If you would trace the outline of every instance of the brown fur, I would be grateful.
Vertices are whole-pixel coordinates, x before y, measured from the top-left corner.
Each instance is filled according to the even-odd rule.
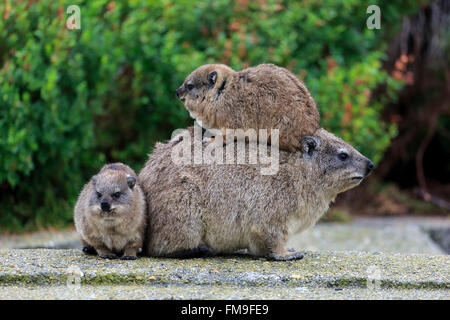
[[[248,249],[250,254],[283,260],[300,258],[299,252],[288,252],[283,247],[289,234],[312,226],[326,211],[337,194],[356,186],[369,174],[371,162],[351,146],[323,129],[319,129],[314,136],[304,137],[301,141],[301,150],[292,153],[280,151],[280,167],[275,175],[260,175],[261,164],[222,165],[175,165],[171,158],[172,149],[183,141],[182,135],[178,135],[166,144],[158,143],[138,177],[147,201],[149,218],[147,246],[149,256],[183,256],[181,252],[195,251],[199,248],[208,248],[215,253],[231,253],[240,249]],[[348,153],[348,159],[344,161],[338,158],[341,153]],[[191,128],[188,133],[193,137]]]
[[[177,89],[177,94],[193,118],[202,126],[207,129],[269,129],[280,129],[279,147],[284,150],[291,151],[300,148],[299,142],[301,137],[313,134],[319,127],[320,116],[314,100],[305,85],[293,74],[286,69],[270,64],[263,64],[237,72],[225,65],[217,64],[208,64],[198,68],[188,76],[181,87]]]
[[[80,235],[84,252],[92,251],[92,246],[101,258],[115,258],[123,253],[122,259],[135,259],[138,251],[143,245],[146,223],[146,205],[142,190],[138,184],[135,172],[129,167],[121,163],[107,164],[85,185],[77,201],[74,212],[74,217],[76,229]],[[111,212],[104,212],[101,207],[101,201],[109,203],[111,207]]]

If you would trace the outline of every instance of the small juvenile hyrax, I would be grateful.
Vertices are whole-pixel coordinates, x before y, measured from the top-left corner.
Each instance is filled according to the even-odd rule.
[[[289,252],[284,247],[287,238],[291,233],[300,231],[313,225],[326,211],[336,195],[358,185],[372,170],[374,164],[350,145],[323,129],[317,130],[313,136],[306,136],[301,139],[301,149],[295,152],[279,151],[279,169],[275,175],[260,175],[261,164],[252,164],[247,160],[242,164],[207,164],[199,165],[174,163],[172,152],[188,140],[192,141],[194,137],[191,128],[184,137],[181,133],[166,144],[158,143],[138,178],[147,200],[149,217],[147,245],[148,254],[152,256],[183,257],[215,253],[219,254],[232,253],[237,250],[247,249],[251,255],[262,256],[278,260],[300,259],[302,255],[298,252]]]
[[[121,163],[106,164],[84,187],[76,203],[74,213],[75,227],[81,237],[84,253],[96,253],[102,258],[114,259],[120,257],[125,260],[131,260],[136,259],[137,252],[143,245],[146,223],[146,205],[142,190],[138,184],[135,172],[129,167]]]
[[[219,64],[206,64],[193,71],[176,91],[177,96],[182,101],[192,117],[205,129],[220,129],[225,136],[225,129],[246,129],[279,129],[279,147],[284,150],[291,151],[300,148],[300,141],[303,136],[312,135],[319,127],[320,116],[314,100],[305,85],[293,74],[286,69],[270,64],[263,64],[237,72],[225,65]]]

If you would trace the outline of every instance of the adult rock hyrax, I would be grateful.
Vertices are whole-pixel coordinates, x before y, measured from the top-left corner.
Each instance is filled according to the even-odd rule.
[[[75,226],[81,238],[84,253],[96,253],[103,258],[114,259],[120,257],[125,260],[131,260],[136,259],[137,252],[143,246],[146,224],[146,207],[144,195],[140,187],[137,183],[137,176],[131,168],[121,163],[106,164],[83,188],[75,206],[74,214]]]
[[[246,129],[279,129],[279,147],[284,150],[293,151],[300,148],[300,141],[303,136],[312,135],[319,127],[320,116],[314,100],[306,87],[296,76],[286,69],[272,64],[263,64],[237,72],[225,65],[219,64],[206,64],[193,71],[176,91],[177,95],[184,104],[191,116],[205,129],[220,129],[225,136],[225,129]],[[270,131],[268,137],[270,141]]]
[[[279,151],[279,169],[275,175],[260,175],[260,164],[204,164],[200,165],[186,164],[174,164],[171,153],[178,145],[194,138],[191,128],[186,132],[177,136],[165,144],[157,143],[145,166],[140,173],[138,179],[146,197],[149,217],[147,245],[148,254],[152,256],[181,257],[195,256],[204,253],[228,254],[246,248],[251,255],[279,260],[301,259],[301,253],[288,251],[283,247],[289,235],[314,225],[327,210],[330,204],[338,194],[356,186],[372,171],[373,163],[350,145],[323,129],[317,130],[313,136],[306,136],[301,139],[301,149],[295,152]]]

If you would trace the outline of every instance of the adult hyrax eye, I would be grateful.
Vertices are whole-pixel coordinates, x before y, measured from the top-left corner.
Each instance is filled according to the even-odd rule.
[[[188,91],[190,91],[194,89],[194,85],[192,84],[187,84],[186,87]]]
[[[96,194],[99,199],[102,197],[102,194],[98,192]]]
[[[121,194],[120,192],[117,192],[112,194],[112,198],[116,199],[120,198]]]
[[[338,154],[338,158],[342,161],[346,161],[348,159],[349,155],[347,153],[343,152],[342,152]]]

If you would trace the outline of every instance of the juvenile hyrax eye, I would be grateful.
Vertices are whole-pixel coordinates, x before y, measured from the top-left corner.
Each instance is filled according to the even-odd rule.
[[[100,198],[102,197],[102,194],[98,192],[97,193],[97,197]]]
[[[338,154],[338,158],[342,161],[343,161],[347,160],[349,156],[348,155],[347,153],[343,152],[342,152]]]
[[[115,192],[117,193],[112,194],[112,196],[114,199],[118,199],[120,197],[121,193],[119,192]]]
[[[194,85],[190,84],[189,84],[186,86],[187,90],[191,91],[194,87]]]

